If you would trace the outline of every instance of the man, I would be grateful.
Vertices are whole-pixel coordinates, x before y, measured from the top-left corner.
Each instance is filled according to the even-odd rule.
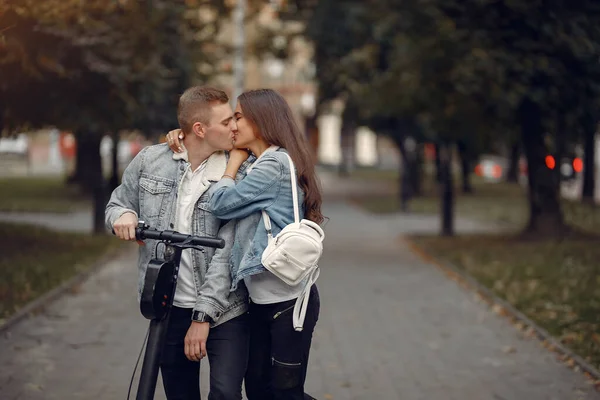
[[[222,178],[226,165],[226,154],[222,151],[232,149],[236,125],[228,97],[223,91],[206,87],[192,87],[184,92],[179,101],[178,119],[185,136],[183,153],[174,154],[165,143],[146,147],[132,161],[123,174],[122,184],[115,189],[106,208],[106,224],[122,240],[134,240],[139,217],[152,227],[160,230],[173,229],[181,233],[222,237],[227,244],[224,249],[183,250],[176,292],[167,332],[166,344],[162,354],[161,369],[167,399],[200,399],[199,382],[199,361],[207,354],[210,364],[210,388],[209,399],[241,399],[241,386],[247,364],[248,347],[247,308],[247,292],[244,286],[230,293],[231,283],[229,261],[234,235],[234,220],[225,224],[210,213],[207,206],[211,184]],[[141,293],[146,266],[151,258],[163,256],[164,247],[149,243],[140,247],[139,268],[139,289]]]

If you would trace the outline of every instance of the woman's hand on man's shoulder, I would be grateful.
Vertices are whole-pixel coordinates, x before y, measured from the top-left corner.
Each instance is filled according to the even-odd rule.
[[[229,163],[234,165],[238,165],[239,166],[248,159],[249,155],[248,151],[247,151],[243,149],[234,149],[229,152]]]

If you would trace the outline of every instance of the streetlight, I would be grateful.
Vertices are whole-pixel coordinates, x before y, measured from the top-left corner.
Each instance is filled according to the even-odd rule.
[[[231,100],[234,108],[238,96],[241,95],[244,90],[245,72],[244,58],[245,54],[245,25],[244,27],[246,8],[246,0],[237,0],[236,7],[233,14],[234,32],[234,49],[235,47],[233,70],[234,74],[233,79],[233,94]]]

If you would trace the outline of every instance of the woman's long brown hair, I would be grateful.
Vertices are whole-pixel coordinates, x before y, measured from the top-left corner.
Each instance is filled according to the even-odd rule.
[[[270,144],[282,147],[287,150],[295,165],[299,184],[305,194],[304,201],[305,218],[320,224],[324,220],[321,212],[322,196],[319,182],[316,176],[314,158],[305,137],[301,132],[294,118],[292,111],[283,96],[271,89],[259,89],[245,92],[238,97],[243,114],[258,130],[258,135]]]

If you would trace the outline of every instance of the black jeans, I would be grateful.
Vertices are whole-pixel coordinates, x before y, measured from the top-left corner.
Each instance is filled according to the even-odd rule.
[[[207,341],[207,354],[210,365],[210,383],[209,400],[242,400],[241,388],[248,361],[249,329],[248,322],[248,315],[244,314],[218,326],[210,329]],[[184,340],[191,323],[192,309],[172,307],[165,346],[163,350],[161,362],[161,372],[166,396],[168,400],[200,400],[199,376],[200,363],[191,361],[186,358],[184,351]]]
[[[250,352],[245,381],[246,394],[249,400],[301,400],[312,397],[304,395],[304,387],[313,332],[319,315],[320,307],[320,301],[317,288],[313,285],[311,292],[302,332],[294,331],[292,317],[295,300],[272,304],[260,304],[250,303]]]

